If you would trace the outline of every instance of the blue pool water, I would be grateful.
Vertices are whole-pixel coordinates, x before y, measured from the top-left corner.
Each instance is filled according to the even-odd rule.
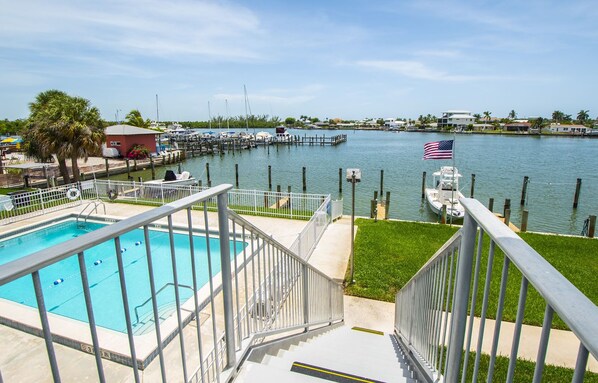
[[[85,251],[85,260],[96,322],[99,326],[122,332],[126,330],[114,241],[110,240]],[[88,321],[79,270],[78,259],[75,255],[41,270],[40,275],[46,307],[49,312],[84,322]],[[139,229],[121,236],[121,243],[129,303],[133,322],[139,334],[154,326],[144,326],[143,322],[153,317],[151,302],[143,303],[151,296],[143,230]],[[66,221],[43,228],[0,242],[0,265],[103,227],[104,224],[87,222],[84,227],[79,227],[75,221]],[[158,295],[158,306],[163,318],[175,310],[175,301],[169,236],[167,232],[150,229],[150,240],[156,290],[164,288]],[[31,276],[26,276],[0,287],[0,297],[32,307],[37,307]],[[191,264],[188,234],[174,234],[178,277],[180,285],[192,286]],[[194,245],[198,286],[203,286],[208,280],[206,241],[205,235],[194,236]],[[219,238],[210,238],[209,246],[212,253],[212,275],[220,273]],[[182,302],[193,296],[190,288],[179,287]],[[246,244],[237,242],[235,251],[240,252]],[[135,307],[141,320],[136,324]],[[232,259],[234,248],[232,240],[230,244]]]

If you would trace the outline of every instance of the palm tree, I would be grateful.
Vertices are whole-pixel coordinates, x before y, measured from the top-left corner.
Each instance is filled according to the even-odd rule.
[[[56,154],[59,170],[64,183],[70,183],[70,178],[66,162],[66,157],[59,153],[58,149],[64,141],[62,136],[51,128],[60,118],[55,109],[55,104],[64,101],[69,96],[65,93],[57,90],[48,90],[37,95],[35,101],[29,104],[30,111],[30,115],[28,119],[28,128],[24,136],[27,143],[26,147],[28,154],[36,158],[41,161],[46,161]]]
[[[63,146],[66,155],[70,156],[73,175],[75,183],[79,181],[79,176],[78,159],[81,158],[87,161],[88,157],[101,151],[101,146],[105,139],[104,128],[101,121],[99,110],[91,106],[89,100],[79,97],[69,97],[68,103],[65,105],[64,116],[66,122],[64,125],[64,131],[67,142]]]
[[[577,120],[580,122],[578,123],[584,124],[589,118],[589,110],[580,110],[577,115]]]
[[[513,110],[511,110],[508,116],[509,119],[514,120],[517,116],[516,112]]]
[[[144,120],[139,111],[139,110],[135,109],[130,111],[127,115],[125,119],[125,123],[132,126],[140,127],[145,128],[149,127],[150,123],[149,119],[145,120]]]
[[[552,119],[553,121],[558,123],[562,121],[564,118],[564,113],[558,110],[557,110],[552,113]]]
[[[544,119],[541,117],[539,117],[533,120],[532,126],[537,129],[540,135],[542,134],[542,128],[544,123]]]
[[[28,138],[42,155],[55,154],[59,164],[60,172],[65,183],[69,183],[70,179],[66,162],[67,158],[71,160],[73,176],[75,182],[79,181],[79,172],[77,159],[83,157],[86,161],[90,154],[94,154],[100,151],[101,144],[104,140],[104,130],[97,108],[91,107],[88,100],[78,97],[72,97],[63,92],[53,90],[40,93],[35,102],[30,104],[31,115],[29,119],[30,127]]]
[[[488,124],[490,120],[490,118],[491,112],[489,111],[484,111],[483,114],[485,119]]]

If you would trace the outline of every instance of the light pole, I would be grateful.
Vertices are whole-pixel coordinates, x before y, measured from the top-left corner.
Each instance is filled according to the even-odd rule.
[[[354,231],[355,209],[355,184],[361,181],[361,173],[360,169],[347,169],[346,177],[347,181],[352,184],[352,202],[351,225],[351,242],[350,265],[350,278],[349,282],[350,284],[354,283]]]

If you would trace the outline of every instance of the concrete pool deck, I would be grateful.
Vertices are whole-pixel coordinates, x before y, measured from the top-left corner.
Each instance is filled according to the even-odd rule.
[[[4,381],[52,381],[43,339],[5,326],[0,325],[0,368]],[[308,262],[337,281],[343,281],[350,256],[350,219],[344,218],[330,224]],[[394,327],[394,304],[349,296],[344,296],[345,323],[350,326],[359,326],[391,333]],[[95,361],[92,355],[55,343],[59,366],[64,375],[64,381],[95,381],[97,377]],[[559,330],[552,330],[546,363],[562,366],[574,367],[579,343],[571,332]],[[243,217],[286,246],[290,246],[308,221],[303,221],[280,219],[252,216]],[[541,328],[532,326],[524,326],[519,356],[528,359],[534,359]],[[104,368],[108,381],[123,382],[132,380],[131,368],[104,359]],[[107,215],[117,217],[128,217],[151,209],[151,207],[113,203],[106,203]],[[80,213],[82,206],[72,208],[4,226],[0,230],[14,229],[71,213]],[[165,348],[166,364],[175,370],[180,367],[180,350],[177,342],[173,341]],[[499,347],[499,354],[508,356],[510,352],[510,341],[513,324],[503,322]],[[159,363],[155,360],[141,374],[144,381],[159,380]],[[491,338],[494,322],[489,320],[486,325],[484,348],[487,353],[490,347],[487,341]],[[184,224],[187,220],[185,214],[175,214],[173,220],[175,224]],[[589,370],[598,372],[598,362],[590,357]],[[210,228],[216,228],[217,224],[216,213],[210,213]],[[191,323],[185,329],[185,338],[193,339]],[[193,212],[203,221],[201,212]],[[196,347],[190,343],[188,353]]]

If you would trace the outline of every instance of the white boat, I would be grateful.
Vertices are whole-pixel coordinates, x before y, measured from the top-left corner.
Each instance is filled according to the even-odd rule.
[[[171,170],[167,170],[164,179],[160,180],[145,181],[144,184],[149,185],[177,185],[175,186],[184,185],[197,185],[197,180],[191,176],[191,175],[188,171],[184,171],[178,175]]]
[[[440,215],[444,206],[446,206],[447,219],[459,220],[464,218],[464,209],[458,199],[465,197],[459,190],[459,178],[463,177],[459,173],[457,168],[452,166],[444,166],[437,172],[433,173],[433,188],[426,188],[425,193],[428,205],[433,212]]]
[[[256,133],[255,138],[256,142],[265,144],[270,143],[273,137],[271,133],[263,131]]]

